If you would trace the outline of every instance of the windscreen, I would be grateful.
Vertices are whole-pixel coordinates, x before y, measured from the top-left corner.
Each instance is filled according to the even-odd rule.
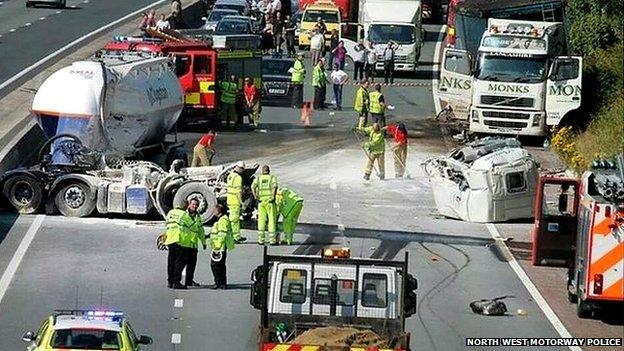
[[[375,24],[370,26],[368,35],[371,42],[376,43],[386,43],[391,40],[395,41],[398,44],[411,44],[415,42],[414,26],[382,24]]]
[[[217,22],[221,20],[224,16],[229,15],[233,15],[237,13],[238,12],[223,10],[224,11],[214,10],[216,11],[212,11],[208,19],[208,21],[213,22]]]
[[[215,9],[228,9],[237,11],[242,16],[245,11],[245,6],[241,5],[229,4],[217,4],[219,5],[215,5]]]
[[[315,10],[306,10],[303,17],[303,22],[316,22],[319,17],[326,23],[339,23],[339,16],[338,12],[333,11]]]
[[[241,21],[231,21],[227,20],[227,21],[220,21],[215,31],[219,34],[227,35],[228,34],[250,34],[249,26],[248,23]]]
[[[262,64],[262,75],[274,75],[289,76],[288,70],[291,68],[293,63],[291,61],[281,60],[265,60]]]
[[[546,79],[547,71],[547,61],[546,57],[505,57],[490,55],[481,55],[478,62],[477,73],[477,79],[488,81],[514,82],[535,83],[541,82]]]
[[[57,349],[75,349],[98,350],[119,350],[122,343],[120,333],[116,331],[81,329],[58,329],[60,330],[55,330],[52,336],[50,347]]]

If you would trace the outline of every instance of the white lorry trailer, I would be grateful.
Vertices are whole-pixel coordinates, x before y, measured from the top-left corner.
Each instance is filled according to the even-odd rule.
[[[416,72],[421,50],[423,33],[422,26],[421,2],[414,0],[368,0],[361,3],[358,24],[345,23],[342,30],[345,47],[349,56],[353,58],[354,48],[359,40],[363,40],[368,48],[368,42],[373,43],[378,59],[376,70],[383,70],[383,52],[390,40],[395,42],[399,45],[395,52],[394,71]]]
[[[582,57],[567,56],[567,40],[562,23],[490,19],[487,30],[483,33],[476,59],[468,51],[449,48],[444,50],[437,93],[443,105],[450,105],[457,119],[469,119],[469,132],[476,133],[546,136],[551,127],[558,125],[565,118],[571,118],[573,112],[581,106]]]

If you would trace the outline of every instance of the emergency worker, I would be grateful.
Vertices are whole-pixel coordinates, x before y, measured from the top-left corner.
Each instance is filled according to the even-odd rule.
[[[211,129],[208,133],[203,135],[193,149],[193,153],[191,165],[193,167],[210,166],[215,153],[213,146],[214,140],[217,134],[213,131]]]
[[[358,113],[358,120],[357,127],[360,128],[366,127],[368,121],[369,97],[369,93],[368,91],[369,87],[369,83],[366,79],[360,86],[357,90],[355,94],[354,106],[354,110]]]
[[[384,127],[386,123],[385,118],[385,113],[386,105],[384,97],[381,93],[381,84],[375,84],[374,91],[369,93],[369,110],[372,119],[374,123],[378,123],[382,127]]]
[[[203,220],[201,216],[197,211],[200,204],[199,200],[194,197],[187,201],[188,203],[187,209],[181,219],[184,227],[188,229],[188,244],[184,249],[186,271],[185,284],[186,287],[196,287],[201,285],[194,281],[194,274],[197,262],[198,244],[201,242],[203,249],[206,250],[206,242],[205,233],[203,225]]]
[[[374,123],[371,127],[358,128],[358,131],[365,132],[369,139],[364,143],[363,147],[367,155],[368,159],[364,175],[364,180],[369,180],[372,170],[373,170],[375,161],[377,161],[378,168],[378,175],[381,181],[385,178],[385,127],[382,128],[378,123]]]
[[[234,240],[238,243],[246,241],[246,238],[242,237],[240,233],[240,214],[243,201],[242,196],[242,178],[241,176],[245,168],[245,165],[243,161],[237,162],[234,170],[229,173],[226,186],[227,190],[227,204],[229,215],[229,221],[231,225],[231,230]]]
[[[261,110],[261,106],[260,91],[254,84],[251,77],[246,77],[244,81],[244,93],[245,107],[249,115],[249,124],[258,127],[259,123]]]
[[[276,201],[279,212],[283,218],[283,228],[284,238],[283,242],[288,245],[292,245],[293,241],[293,235],[295,231],[298,219],[303,207],[303,201],[304,199],[293,190],[286,187],[282,187],[277,192],[276,197]]]
[[[303,53],[298,53],[295,59],[293,66],[289,71],[291,74],[291,82],[293,86],[292,105],[293,108],[299,109],[302,107],[303,99],[303,85],[306,73],[305,66],[303,62]]]
[[[210,288],[217,289],[227,289],[226,263],[227,251],[233,250],[235,246],[235,241],[232,233],[230,219],[225,215],[225,211],[222,205],[218,204],[214,207],[213,215],[218,220],[214,223],[210,233],[211,259],[211,268],[214,278],[215,284]]]
[[[174,208],[167,213],[166,220],[166,237],[163,243],[168,249],[167,269],[168,281],[168,287],[175,289],[186,289],[186,286],[181,284],[181,274],[184,267],[184,250],[180,242],[185,242],[188,234],[188,228],[184,227],[184,223],[182,219],[185,216],[186,212],[184,208]]]
[[[226,126],[230,127],[230,120],[232,120],[234,124],[236,124],[238,117],[236,106],[236,102],[238,91],[238,86],[237,79],[235,75],[231,75],[229,80],[220,81],[219,86],[221,91],[220,104],[220,118],[226,122]]]
[[[259,177],[255,178],[252,184],[252,191],[254,196],[258,201],[258,219],[257,223],[258,235],[258,244],[264,245],[265,241],[265,231],[268,221],[269,244],[273,245],[277,244],[276,225],[277,213],[275,199],[278,185],[277,178],[270,174],[270,169],[268,165],[264,165],[262,168],[262,173]]]

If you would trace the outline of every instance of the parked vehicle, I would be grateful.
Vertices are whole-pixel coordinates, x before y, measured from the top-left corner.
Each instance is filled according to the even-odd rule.
[[[214,35],[231,35],[244,34],[248,35],[253,33],[252,25],[251,21],[249,17],[236,15],[236,16],[231,15],[227,15],[222,18],[217,25],[215,31]]]
[[[207,17],[203,18],[205,22],[203,29],[210,30],[214,31],[219,21],[224,17],[230,15],[238,15],[238,11],[229,9],[218,9],[210,12],[210,13]]]
[[[291,75],[288,71],[294,65],[294,59],[275,56],[264,56],[262,63],[262,78],[263,82],[262,97],[262,105],[269,105],[292,106],[292,96]]]
[[[358,0],[333,0],[333,3],[338,7],[340,12],[341,20],[346,22],[353,21],[357,21],[358,15]],[[300,0],[298,3],[298,11],[303,12],[308,6],[313,5],[318,1],[316,0]]]
[[[217,0],[213,6],[213,10],[220,9],[227,9],[236,10],[239,15],[248,15],[250,10],[249,3],[245,0]]]
[[[323,20],[326,26],[327,30],[325,34],[325,46],[329,47],[331,34],[334,29],[340,32],[341,28],[341,18],[340,9],[332,0],[319,0],[306,5],[302,12],[301,22],[299,28],[299,48],[302,49],[309,47],[310,43],[310,38],[311,32],[317,22],[319,17]]]
[[[26,4],[26,7],[32,7],[35,5],[49,5],[53,6],[57,8],[66,8],[66,0],[27,0],[25,4]]]

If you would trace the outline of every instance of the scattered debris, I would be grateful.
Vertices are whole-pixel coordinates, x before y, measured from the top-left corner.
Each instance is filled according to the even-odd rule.
[[[527,311],[523,309],[518,309],[517,311],[517,315],[521,316],[525,316],[527,315]]]
[[[487,315],[496,316],[505,315],[508,310],[506,306],[502,300],[507,298],[514,297],[510,295],[508,296],[503,296],[492,299],[484,299],[471,302],[469,306],[475,314]]]
[[[321,345],[329,347],[349,347],[353,346],[364,347],[373,347],[383,348],[390,347],[389,342],[370,330],[361,330],[349,327],[323,327],[308,330],[294,339],[292,344],[311,345]]]
[[[439,261],[439,257],[435,256],[431,256],[430,259],[433,261]]]

